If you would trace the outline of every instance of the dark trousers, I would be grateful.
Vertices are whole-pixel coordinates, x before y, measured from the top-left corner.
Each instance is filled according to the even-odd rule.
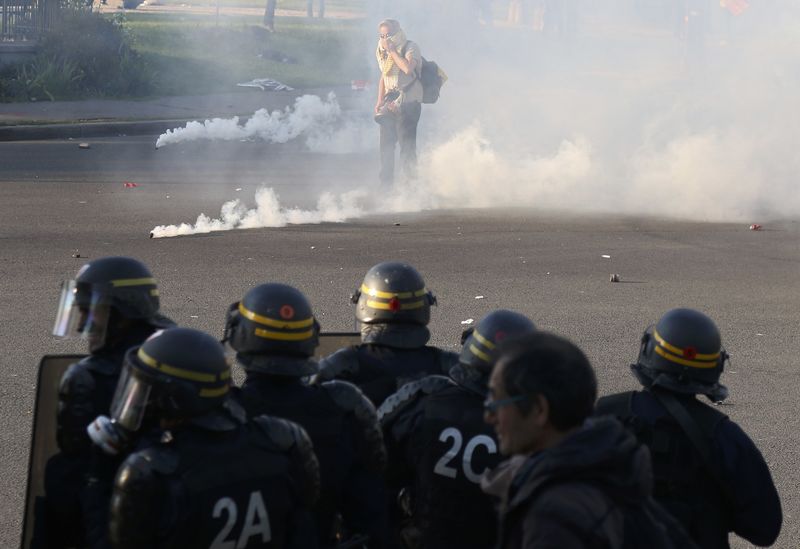
[[[385,184],[390,184],[394,181],[395,159],[395,149],[398,141],[400,145],[400,158],[401,166],[406,177],[411,178],[416,177],[416,166],[417,162],[416,147],[416,133],[421,111],[421,103],[417,102],[402,103],[399,113],[393,117],[393,123],[384,123],[380,125],[380,150],[381,160],[380,181]]]

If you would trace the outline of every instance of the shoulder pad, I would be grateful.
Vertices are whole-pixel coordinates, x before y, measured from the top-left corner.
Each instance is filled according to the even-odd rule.
[[[164,475],[173,473],[178,468],[179,459],[178,454],[170,448],[166,448],[160,445],[156,445],[134,453],[133,455],[139,456],[139,459],[146,461],[151,469],[156,472]]]
[[[158,459],[154,462],[152,455],[149,455],[149,450],[139,452],[135,452],[128,456],[119,468],[116,475],[115,484],[116,488],[125,492],[138,491],[144,486],[153,482],[155,474],[159,472],[157,468],[159,464]]]
[[[329,381],[337,378],[341,376],[350,376],[356,374],[359,368],[358,354],[356,348],[351,346],[339,350],[321,360],[319,364],[319,372],[316,377],[317,382]]]
[[[290,451],[294,446],[302,446],[304,442],[310,443],[307,434],[301,426],[291,421],[267,415],[262,415],[252,419],[253,422],[275,449],[284,452]]]
[[[310,508],[315,504],[319,497],[320,491],[320,481],[319,464],[313,449],[312,443],[305,430],[299,425],[290,421],[265,415],[253,418],[253,422],[262,432],[277,450],[288,453],[291,463],[299,468],[302,472],[302,479],[300,479],[300,493],[305,504]]]
[[[351,411],[355,412],[364,407],[372,408],[374,413],[374,407],[371,402],[356,385],[345,381],[336,380],[324,382],[321,385],[339,407],[347,411]]]
[[[73,364],[67,368],[60,381],[59,390],[59,396],[70,396],[78,394],[90,394],[94,391],[95,385],[95,380],[91,373],[83,361]]]
[[[354,385],[347,382],[337,381],[323,383],[322,386],[338,406],[348,412],[352,412],[359,427],[359,436],[363,442],[363,453],[362,458],[369,469],[375,472],[382,472],[386,465],[387,457],[382,432],[375,408],[370,400]]]
[[[387,398],[378,410],[378,418],[382,423],[393,417],[417,398],[437,392],[445,388],[456,385],[447,377],[439,375],[431,375],[408,383],[404,385],[395,393]]]
[[[596,403],[594,414],[596,416],[610,415],[619,418],[626,418],[632,414],[631,403],[635,391],[630,391],[626,392],[618,393],[599,398]]]

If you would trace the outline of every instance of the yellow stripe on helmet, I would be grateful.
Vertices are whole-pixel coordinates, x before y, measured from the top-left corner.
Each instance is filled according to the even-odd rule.
[[[200,390],[199,395],[200,397],[209,398],[213,398],[221,396],[225,394],[229,391],[229,387],[230,386],[226,385],[218,388],[205,388]]]
[[[156,286],[156,280],[150,276],[146,278],[124,279],[111,280],[112,287],[148,286],[149,285]]]
[[[414,297],[420,297],[427,294],[427,289],[423,288],[415,291],[394,293],[381,291],[373,288],[370,288],[364,284],[362,284],[360,291],[365,294],[371,297],[377,297],[383,299],[390,299],[394,298],[403,299],[408,299]]]
[[[250,320],[266,326],[283,329],[294,329],[305,328],[313,325],[313,317],[301,320],[294,321],[282,320],[278,320],[266,317],[249,310],[240,302],[238,309],[242,315]]]
[[[483,345],[492,351],[496,346],[494,343],[483,336],[476,330],[471,334]]]
[[[286,341],[299,341],[313,338],[314,333],[313,329],[304,332],[292,333],[280,332],[258,328],[255,328],[255,335],[267,339]]]
[[[409,303],[399,303],[399,310],[411,310],[418,309],[424,307],[425,303],[422,299],[418,301]],[[387,303],[370,300],[367,300],[367,307],[383,310],[392,310],[391,304]]]
[[[669,352],[664,350],[662,347],[656,346],[654,351],[659,355],[669,361],[682,365],[695,368],[708,369],[714,368],[718,365],[718,361],[708,361],[710,362],[684,359]]]
[[[487,363],[491,361],[489,355],[476,347],[474,344],[470,344],[470,348],[469,346],[470,351],[474,354],[480,359]]]
[[[158,362],[156,359],[150,356],[140,347],[137,353],[137,357],[147,366],[171,376],[192,381],[207,383],[214,383],[220,381],[226,380],[230,378],[230,371],[227,370],[217,375],[207,373],[197,372],[175,367],[167,364]]]
[[[654,337],[660,346],[665,348],[672,353],[680,356],[684,356],[684,350],[669,343],[654,329]],[[697,353],[694,358],[701,361],[716,360],[720,357],[720,353],[719,352],[712,354],[703,354]]]

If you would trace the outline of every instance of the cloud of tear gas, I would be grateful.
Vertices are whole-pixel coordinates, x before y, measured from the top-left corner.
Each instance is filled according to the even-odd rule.
[[[281,110],[260,109],[245,121],[240,123],[240,117],[226,118],[216,118],[202,122],[193,121],[180,128],[169,130],[157,138],[156,148],[179,143],[203,140],[235,141],[257,139],[270,143],[285,143],[303,136],[310,150],[314,152],[328,152],[345,153],[362,149],[367,141],[363,130],[365,125],[342,111],[334,93],[332,92],[324,99],[312,94],[298,97],[293,105]]]
[[[512,21],[506,20],[507,2],[493,2],[493,25],[480,21],[474,9],[480,2],[395,2],[395,11],[373,15],[364,25],[365,55],[373,61],[377,22],[384,17],[399,18],[408,36],[420,44],[424,56],[439,63],[449,75],[438,104],[424,107],[418,137],[420,164],[418,180],[399,183],[378,202],[371,198],[377,181],[352,181],[346,188],[328,189],[317,209],[305,212],[284,209],[276,202],[257,197],[255,210],[248,210],[236,201],[226,203],[219,220],[202,217],[182,231],[221,230],[302,222],[336,221],[373,213],[471,207],[524,207],[592,212],[608,212],[710,221],[740,221],[800,215],[800,193],[795,192],[800,160],[794,149],[800,140],[800,112],[795,105],[800,75],[800,5],[784,0],[752,5],[736,17],[713,2],[705,4],[700,16],[683,13],[680,1],[668,10],[615,0],[600,2],[556,0],[546,3],[553,12],[542,11],[543,3]],[[311,151],[349,153],[377,149],[378,128],[366,113],[354,114],[340,110],[333,97],[322,100],[305,97],[284,112],[260,112],[244,125],[236,120],[202,124],[169,132],[159,138],[159,145],[190,138],[238,139],[260,138],[274,143],[300,137]],[[156,228],[160,236],[186,234],[174,226]]]

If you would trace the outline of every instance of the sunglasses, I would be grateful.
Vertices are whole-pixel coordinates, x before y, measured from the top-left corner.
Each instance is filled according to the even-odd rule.
[[[497,400],[489,399],[485,400],[483,404],[484,413],[495,414],[499,409],[528,399],[532,395],[518,395],[515,396]]]
[[[379,37],[383,39],[386,39],[391,37],[395,33],[382,33],[384,34],[379,34]]]

